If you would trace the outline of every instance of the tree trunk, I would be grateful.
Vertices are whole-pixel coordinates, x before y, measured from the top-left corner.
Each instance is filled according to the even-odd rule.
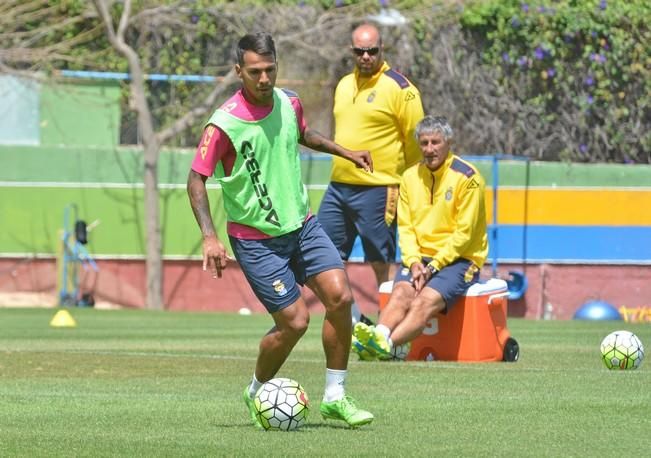
[[[160,204],[159,200],[157,168],[160,145],[155,141],[146,143],[144,151],[144,193],[146,229],[146,306],[150,309],[160,310],[164,309],[163,290],[163,273],[160,216]]]

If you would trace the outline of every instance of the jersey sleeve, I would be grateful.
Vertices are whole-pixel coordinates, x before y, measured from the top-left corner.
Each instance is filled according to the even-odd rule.
[[[294,110],[296,114],[297,122],[300,136],[302,137],[305,130],[307,126],[307,123],[304,117],[304,112],[302,104],[298,95],[293,95],[295,96],[290,96],[290,101]]]
[[[420,251],[416,231],[410,210],[409,179],[408,173],[402,175],[401,181],[397,213],[398,217],[398,224],[399,244],[401,252],[402,264],[409,267],[415,262],[419,262],[421,259]]]
[[[223,131],[213,124],[209,124],[204,130],[192,163],[191,169],[204,176],[212,176],[215,170],[217,163],[224,158],[232,147],[229,137]]]
[[[405,168],[408,168],[421,160],[421,153],[415,134],[416,125],[424,118],[424,112],[420,93],[415,86],[411,85],[409,87],[402,90],[399,97],[398,104],[398,124],[402,130],[401,134],[404,140],[405,146]]]

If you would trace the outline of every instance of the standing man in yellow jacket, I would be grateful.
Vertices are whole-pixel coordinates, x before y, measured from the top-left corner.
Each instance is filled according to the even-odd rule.
[[[396,354],[408,354],[407,348],[399,348],[420,335],[430,319],[439,313],[449,310],[460,296],[479,278],[479,272],[485,261],[488,251],[485,199],[485,182],[475,167],[450,152],[453,132],[445,118],[427,116],[417,125],[416,134],[422,154],[422,162],[408,169],[403,175],[400,187],[400,199],[398,207],[398,229],[403,268],[395,276],[393,290],[386,307],[381,312],[378,326],[371,326],[361,323],[355,324],[353,348],[362,358],[392,359]]]
[[[318,217],[325,231],[335,244],[343,260],[348,260],[356,237],[360,236],[366,260],[373,268],[378,285],[392,277],[395,270],[396,244],[396,211],[400,178],[404,170],[420,160],[420,152],[414,136],[415,126],[424,116],[419,90],[405,77],[391,68],[383,59],[383,43],[378,27],[369,23],[362,23],[352,33],[351,51],[355,60],[355,70],[342,78],[336,89],[334,101],[335,142],[349,149],[370,151],[374,166],[374,174],[363,172],[334,156],[330,183],[320,206]],[[353,304],[353,324],[362,319],[359,308]],[[371,322],[364,317],[363,321]]]

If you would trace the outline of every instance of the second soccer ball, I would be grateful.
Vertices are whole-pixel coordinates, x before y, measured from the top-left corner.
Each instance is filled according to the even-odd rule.
[[[644,357],[644,348],[641,342],[637,336],[629,331],[623,330],[619,330],[611,333],[604,338],[600,347],[603,362],[608,369],[618,369],[622,370],[631,369],[637,369],[640,365]]]

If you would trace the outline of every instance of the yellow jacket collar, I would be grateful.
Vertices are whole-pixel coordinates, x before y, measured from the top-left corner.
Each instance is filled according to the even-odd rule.
[[[453,155],[452,151],[449,151],[446,159],[437,170],[433,171],[430,170],[430,173],[438,180],[450,166],[453,160]]]
[[[385,60],[382,64],[376,73],[369,77],[365,77],[361,76],[357,67],[354,68],[354,72],[355,80],[359,87],[360,79],[365,83],[363,84],[375,83],[380,77],[383,73],[390,69],[390,67]]]

